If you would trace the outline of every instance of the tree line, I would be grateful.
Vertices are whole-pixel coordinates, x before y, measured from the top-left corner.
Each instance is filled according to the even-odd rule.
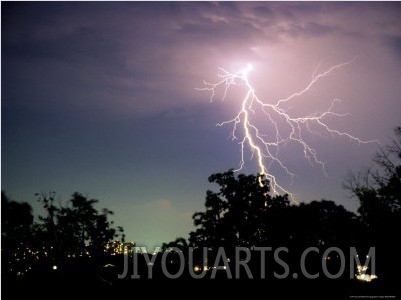
[[[373,158],[374,166],[365,172],[349,173],[344,185],[353,195],[360,204],[357,213],[350,212],[341,205],[329,200],[314,201],[296,204],[290,202],[287,195],[271,195],[268,182],[261,174],[253,175],[235,174],[233,170],[210,175],[209,183],[217,184],[218,191],[206,191],[205,210],[193,214],[194,230],[189,233],[188,239],[181,237],[174,241],[163,244],[162,251],[168,251],[172,246],[181,249],[186,253],[190,246],[194,250],[206,248],[215,254],[220,246],[230,252],[236,247],[245,247],[251,249],[264,246],[279,247],[283,246],[301,249],[312,247],[323,249],[334,247],[345,249],[350,246],[366,249],[372,246],[377,247],[379,278],[384,278],[389,282],[394,281],[401,267],[399,261],[398,230],[401,226],[401,126],[395,129],[395,137],[389,145],[379,151]],[[88,198],[77,192],[63,205],[56,202],[56,193],[38,194],[37,198],[45,210],[46,214],[35,223],[30,204],[13,201],[2,191],[2,273],[7,276],[16,277],[29,274],[29,268],[35,266],[40,269],[46,261],[46,268],[58,268],[77,260],[95,262],[104,266],[112,265],[106,258],[122,256],[124,252],[124,230],[109,220],[113,212],[108,209],[97,210],[95,206],[98,200]],[[169,260],[173,265],[175,260],[173,252]],[[111,282],[118,276],[116,270],[112,277]],[[113,265],[119,264],[113,259]]]
[[[355,173],[350,172],[344,183],[344,187],[349,190],[359,203],[357,214],[347,210],[341,205],[329,200],[314,201],[307,203],[294,204],[289,201],[288,195],[281,195],[271,196],[269,186],[269,182],[260,175],[249,175],[239,174],[237,177],[232,169],[226,172],[214,174],[209,177],[209,183],[216,183],[219,187],[218,191],[207,190],[204,211],[194,213],[192,220],[196,229],[189,233],[189,247],[252,247],[265,245],[302,244],[310,246],[348,245],[352,243],[364,245],[381,244],[394,245],[394,228],[401,228],[401,127],[397,127],[395,131],[395,138],[387,147],[380,149],[373,159],[375,166],[366,171]],[[183,238],[178,238],[176,242],[179,246],[183,244]],[[164,248],[176,244],[174,242],[164,244]]]

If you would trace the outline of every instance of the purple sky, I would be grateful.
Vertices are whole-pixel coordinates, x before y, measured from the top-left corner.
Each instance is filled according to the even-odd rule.
[[[306,87],[315,70],[324,71],[334,65],[348,61],[352,63],[324,78],[308,93],[299,98],[290,110],[294,115],[320,112],[328,107],[333,99],[341,99],[335,111],[351,115],[329,121],[331,126],[366,140],[379,139],[383,145],[389,141],[394,127],[400,125],[401,91],[401,2],[219,2],[141,2],[59,2],[31,3],[1,2],[2,72],[1,92],[2,132],[1,188],[14,199],[31,203],[36,212],[40,212],[34,194],[55,190],[61,202],[66,201],[75,190],[101,201],[99,207],[108,207],[115,212],[114,221],[125,228],[128,240],[134,240],[141,246],[153,247],[179,236],[185,237],[192,228],[191,214],[203,209],[206,190],[216,188],[207,182],[208,175],[238,167],[240,156],[238,144],[230,140],[230,127],[216,127],[216,123],[230,119],[239,111],[241,102],[241,89],[234,89],[223,102],[209,103],[209,93],[196,90],[204,80],[216,81],[219,67],[235,72],[252,62],[254,69],[249,76],[259,98],[268,104]],[[328,177],[324,177],[320,169],[301,158],[303,153],[288,147],[281,157],[297,175],[289,188],[301,202],[324,198],[333,200],[353,210],[358,206],[342,188],[342,183],[349,169],[356,171],[371,164],[371,157],[378,148],[377,144],[358,145],[345,138],[335,138],[325,135],[312,137],[308,140],[326,164]],[[256,172],[255,161],[247,157],[244,173]]]

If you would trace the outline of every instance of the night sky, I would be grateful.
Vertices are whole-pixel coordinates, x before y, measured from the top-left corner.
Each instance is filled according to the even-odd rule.
[[[58,201],[65,202],[75,190],[100,201],[98,208],[107,207],[115,212],[113,220],[124,227],[128,240],[133,240],[140,246],[155,247],[181,236],[186,238],[192,227],[191,214],[203,209],[207,189],[217,188],[206,181],[211,174],[238,167],[241,152],[238,142],[230,140],[230,127],[216,127],[216,123],[228,120],[235,116],[241,106],[241,89],[237,88],[223,101],[210,102],[210,92],[195,90],[206,81],[217,81],[218,66],[234,72],[251,63],[254,69],[249,76],[259,98],[267,103],[287,96],[305,87],[316,70],[322,71],[342,62],[352,62],[321,80],[311,91],[299,98],[290,110],[294,115],[320,112],[328,107],[333,99],[342,100],[335,108],[337,112],[350,115],[329,120],[333,128],[348,132],[364,140],[379,139],[383,146],[388,142],[395,127],[400,125],[401,99],[401,2],[296,2],[194,2],[79,2],[1,2],[1,139],[1,187],[13,200],[30,202],[36,213],[43,213],[36,201],[35,193],[56,191]],[[341,187],[348,170],[358,171],[372,165],[371,158],[381,145],[373,143],[360,145],[345,138],[323,134],[311,137],[309,141],[318,152],[320,159],[326,163],[327,178],[318,166],[309,164],[298,149],[289,147],[281,157],[296,175],[292,186],[284,176],[282,181],[300,202],[324,198],[333,200],[351,210],[357,209],[357,202]],[[257,173],[255,159],[248,156],[242,173]]]

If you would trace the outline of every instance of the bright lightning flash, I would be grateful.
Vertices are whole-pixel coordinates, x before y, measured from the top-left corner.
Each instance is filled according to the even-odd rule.
[[[277,177],[268,170],[274,163],[292,180],[295,175],[278,156],[280,148],[291,142],[299,145],[303,151],[303,157],[311,163],[319,165],[326,176],[325,165],[319,158],[316,150],[309,145],[303,136],[306,132],[318,134],[320,133],[311,129],[316,128],[333,136],[343,136],[359,144],[364,143],[378,142],[377,140],[371,141],[364,141],[348,133],[331,128],[327,123],[329,117],[341,117],[348,114],[340,114],[333,111],[334,105],[340,100],[334,99],[326,111],[319,113],[315,113],[302,117],[291,116],[288,108],[284,108],[284,104],[293,101],[298,97],[308,92],[317,82],[336,70],[346,66],[349,62],[336,65],[321,73],[313,75],[312,80],[301,90],[283,99],[279,99],[272,104],[262,102],[257,96],[248,76],[253,68],[249,63],[246,68],[235,73],[219,68],[222,73],[218,75],[219,81],[212,83],[204,81],[204,87],[196,89],[212,92],[210,99],[212,103],[218,92],[222,92],[222,101],[226,98],[229,88],[234,85],[241,85],[246,87],[246,93],[242,101],[241,110],[233,119],[217,124],[218,126],[231,125],[232,129],[231,135],[233,140],[240,139],[241,155],[238,171],[244,167],[245,150],[247,146],[256,157],[260,175],[259,184],[263,186],[262,176],[266,178],[270,183],[272,193],[277,195],[281,192],[289,195],[292,201],[295,201],[295,196],[282,185],[278,183]],[[267,122],[266,127],[273,132],[269,134],[262,133],[259,122],[253,117],[257,112],[262,114]],[[239,130],[242,137],[237,137]]]

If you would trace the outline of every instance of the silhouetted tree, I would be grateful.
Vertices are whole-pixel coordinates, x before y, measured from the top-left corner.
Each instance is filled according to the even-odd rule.
[[[18,244],[25,241],[30,240],[33,221],[32,208],[28,203],[24,202],[20,203],[15,201],[10,200],[3,190],[1,193],[1,226],[2,244],[2,248],[14,248]]]
[[[2,191],[1,196],[1,250],[2,262],[1,266],[3,274],[7,276],[20,276],[26,273],[32,257],[26,253],[32,239],[32,230],[33,218],[31,206],[25,202],[20,203],[12,200]]]
[[[190,246],[212,248],[221,246],[229,248],[240,246],[251,248],[255,246],[275,246],[303,245],[307,247],[316,246],[314,247],[344,246],[355,241],[361,228],[359,220],[355,214],[346,210],[343,206],[327,200],[313,201],[311,203],[291,204],[286,194],[282,196],[278,195],[273,197],[269,195],[269,183],[265,180],[261,186],[259,182],[259,176],[241,174],[236,178],[232,169],[227,172],[216,174],[209,177],[209,181],[217,183],[220,187],[218,192],[207,191],[205,206],[206,210],[202,212],[196,212],[193,216],[194,223],[196,230],[190,233]]]
[[[313,201],[309,203],[301,203],[295,210],[294,218],[292,223],[292,227],[294,232],[293,237],[308,246],[323,247],[341,247],[353,245],[357,241],[361,227],[358,217],[353,213],[347,210],[341,205],[339,205],[332,201],[324,200],[319,201]]]
[[[207,191],[206,200],[205,204],[206,208],[206,212],[197,212],[193,215],[194,225],[199,228],[190,233],[190,245],[196,247],[207,247],[211,248],[220,246],[230,248],[238,246],[252,247],[261,244],[265,239],[268,229],[265,222],[267,213],[270,209],[283,207],[287,207],[289,203],[287,196],[277,196],[272,198],[269,194],[269,185],[267,180],[260,176],[239,174],[236,179],[233,169],[223,173],[214,174],[209,177],[209,182],[218,184],[220,187],[219,192]]]
[[[186,239],[182,238],[183,237],[179,237],[174,240],[174,241],[162,244],[162,250],[163,252],[173,247],[177,248],[184,252],[184,253],[187,252],[188,248],[189,247],[187,242]]]
[[[348,189],[356,196],[360,204],[358,211],[364,223],[367,228],[370,240],[382,244],[394,243],[393,229],[397,228],[401,228],[401,127],[396,127],[395,132],[396,138],[392,140],[390,144],[379,150],[373,158],[376,167],[363,172],[356,173],[349,173],[347,180],[344,185]]]
[[[88,199],[76,191],[65,206],[59,205],[55,206],[55,193],[38,195],[38,200],[43,206],[47,212],[47,217],[40,217],[42,223],[39,227],[38,234],[43,241],[48,241],[53,244],[63,256],[67,254],[71,256],[102,254],[107,243],[116,238],[124,239],[123,231],[122,227],[113,227],[113,221],[109,221],[107,217],[114,213],[107,209],[103,209],[100,213],[94,206],[99,200],[92,199]]]
[[[379,268],[379,278],[384,278],[391,284],[392,280],[395,288],[399,284],[397,281],[401,267],[401,263],[395,254],[400,252],[398,233],[399,228],[401,228],[401,127],[395,128],[395,138],[385,147],[380,149],[372,159],[376,166],[363,172],[355,173],[349,173],[347,180],[344,184],[346,188],[350,190],[360,203],[358,212],[364,225],[364,233],[363,237],[366,245],[375,246],[378,254]]]

